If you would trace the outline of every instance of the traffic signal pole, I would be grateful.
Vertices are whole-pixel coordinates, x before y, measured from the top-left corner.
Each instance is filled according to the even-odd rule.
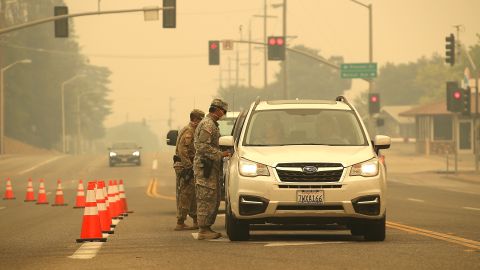
[[[143,7],[145,8],[137,9],[114,10],[108,11],[99,11],[87,12],[71,14],[56,16],[49,17],[13,26],[0,29],[0,35],[11,32],[26,28],[37,25],[53,21],[69,18],[84,16],[101,15],[110,14],[127,13],[140,12],[157,11],[161,10],[174,9],[173,7]]]

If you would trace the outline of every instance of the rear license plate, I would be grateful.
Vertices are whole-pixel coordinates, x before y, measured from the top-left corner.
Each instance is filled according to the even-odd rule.
[[[297,190],[297,203],[304,204],[323,204],[324,202],[324,191],[322,190]]]

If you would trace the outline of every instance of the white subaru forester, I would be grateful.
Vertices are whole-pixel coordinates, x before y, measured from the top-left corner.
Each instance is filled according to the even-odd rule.
[[[354,107],[343,97],[339,97],[334,101],[314,100],[256,101],[249,109],[238,117],[231,136],[223,136],[220,140],[220,145],[233,148],[232,157],[224,162],[224,172],[226,191],[226,229],[229,239],[235,241],[249,240],[251,224],[335,224],[348,228],[353,235],[363,235],[367,241],[383,241],[385,237],[386,199],[386,172],[384,164],[379,161],[379,150],[390,148],[390,137],[378,135],[371,141],[364,125]]]

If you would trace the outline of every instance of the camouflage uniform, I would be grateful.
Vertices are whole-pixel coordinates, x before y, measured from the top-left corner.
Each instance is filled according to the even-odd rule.
[[[193,136],[196,128],[190,123],[182,129],[179,133],[176,145],[176,155],[182,160],[174,163],[174,167],[176,174],[176,181],[177,219],[180,223],[186,220],[187,214],[196,221],[197,216],[196,211],[195,185],[193,175],[193,161],[195,154],[195,150],[193,140]]]
[[[199,227],[209,227],[215,223],[216,218],[220,201],[220,191],[219,184],[221,173],[221,162],[223,154],[219,146],[219,142],[220,134],[216,117],[210,113],[198,124],[194,137],[194,142],[196,153],[194,160],[194,169],[196,184],[197,210],[198,222]],[[207,158],[213,162],[211,172],[208,178],[204,177],[204,165],[201,161]],[[218,106],[225,110],[228,105],[222,101],[217,99],[212,102],[212,106],[218,103]]]

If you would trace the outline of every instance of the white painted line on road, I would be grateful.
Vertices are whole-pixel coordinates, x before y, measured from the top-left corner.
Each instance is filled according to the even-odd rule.
[[[152,170],[157,170],[158,166],[158,160],[156,159],[154,160],[153,161],[152,166]]]
[[[291,246],[300,246],[315,245],[332,244],[336,244],[345,243],[343,242],[280,242],[276,243],[270,243],[265,245],[265,247],[274,247]]]
[[[34,170],[38,168],[56,160],[60,158],[66,157],[64,156],[57,156],[42,162],[34,166],[20,172],[18,173],[21,175]]]
[[[6,209],[6,207],[2,207],[4,206],[0,207],[0,210]]]
[[[468,207],[461,207],[464,209],[469,210],[480,211],[480,208]]]
[[[80,247],[73,255],[69,256],[68,257],[68,258],[75,259],[91,259],[95,257],[104,243],[105,242],[84,242]],[[102,238],[107,238],[111,235],[107,233],[102,233]],[[112,224],[117,224],[121,221],[119,220],[112,220]]]
[[[412,198],[407,198],[407,200],[415,202],[420,202],[421,203],[426,202],[424,200]]]
[[[68,256],[68,258],[75,259],[90,259],[94,258],[104,243],[105,242],[87,242],[82,244],[80,248],[71,256]]]

